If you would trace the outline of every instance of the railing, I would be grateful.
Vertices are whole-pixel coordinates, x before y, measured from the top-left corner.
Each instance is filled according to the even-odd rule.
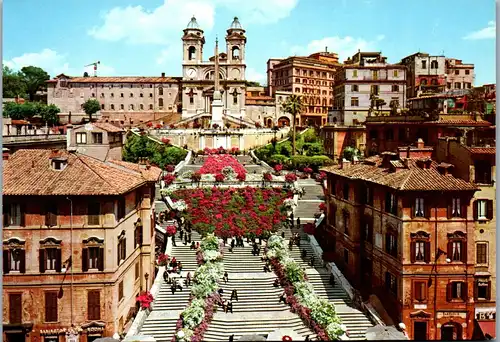
[[[19,143],[35,141],[46,141],[51,142],[60,141],[64,141],[67,139],[66,135],[54,134],[40,134],[38,135],[21,135],[3,136],[3,142],[4,144],[13,143]]]

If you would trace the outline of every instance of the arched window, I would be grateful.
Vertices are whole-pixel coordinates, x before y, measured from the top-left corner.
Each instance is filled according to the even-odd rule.
[[[140,110],[144,110],[144,105],[142,104],[140,104]]]
[[[114,110],[115,108],[114,104],[111,104],[110,107],[111,110]]]
[[[159,89],[159,94],[160,96],[163,95],[163,89],[161,86]]]
[[[120,107],[121,110],[124,110],[124,104],[121,104]]]
[[[153,110],[153,104],[150,104],[149,106],[149,110]]]
[[[398,236],[397,232],[393,227],[389,226],[386,228],[385,241],[385,252],[389,254],[396,258],[397,258],[398,254]]]
[[[437,79],[432,79],[431,81],[431,85],[438,85],[438,83]]]
[[[420,262],[430,263],[430,234],[423,231],[419,231],[415,233],[410,233],[411,242],[410,243],[410,253],[411,253],[410,257],[411,263]]]
[[[129,110],[134,110],[134,106],[135,105],[131,104],[130,103]]]
[[[438,69],[438,61],[434,60],[432,61],[431,62],[431,69]]]
[[[421,80],[421,85],[427,85],[427,78],[426,80],[425,78]]]
[[[240,51],[239,47],[235,46],[232,49],[232,59],[240,59]]]
[[[161,98],[159,98],[158,103],[160,108],[164,107],[163,106],[163,99]]]
[[[196,48],[194,46],[190,46],[188,50],[188,60],[194,60],[196,56]]]

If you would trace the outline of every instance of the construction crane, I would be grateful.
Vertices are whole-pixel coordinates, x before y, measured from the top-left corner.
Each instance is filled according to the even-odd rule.
[[[94,72],[94,77],[97,77],[97,65],[100,64],[100,61],[96,61],[98,62],[95,62],[85,66],[86,67],[91,66],[95,67],[93,68]]]

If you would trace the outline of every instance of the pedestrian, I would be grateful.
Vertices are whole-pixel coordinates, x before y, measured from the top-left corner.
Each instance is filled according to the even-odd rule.
[[[231,249],[235,247],[235,240],[234,237],[231,241]]]
[[[184,231],[181,227],[180,232],[180,238],[182,242]]]
[[[223,276],[223,279],[226,284],[228,281],[228,275],[227,271],[226,271]]]
[[[173,283],[172,282],[171,289],[172,295],[174,295],[176,290],[175,284]]]
[[[310,262],[310,266],[314,267],[315,257],[313,256],[311,256]]]
[[[231,300],[236,299],[237,302],[238,300],[238,294],[236,289],[233,289],[232,291],[230,300],[233,301]]]
[[[310,341],[309,335],[307,335],[304,341]]]
[[[165,282],[168,282],[168,273],[166,269],[163,273],[163,278]]]
[[[187,234],[184,234],[184,245],[187,245],[188,241],[187,240]]]
[[[293,249],[293,238],[291,238],[289,242],[289,248],[291,252]]]
[[[229,342],[233,342],[234,340],[234,336],[236,335],[232,334],[229,338]]]
[[[274,287],[278,287],[279,285],[279,280],[280,279],[276,278],[273,284]]]
[[[188,234],[188,241],[190,244],[191,240],[191,231],[189,231]]]
[[[264,272],[271,272],[269,265],[266,263],[264,266]]]
[[[186,276],[187,287],[188,286],[192,285],[191,284],[191,275],[189,271]]]
[[[300,228],[301,220],[300,222],[300,217],[298,217],[297,220],[297,224],[298,228]]]
[[[179,260],[178,265],[179,266],[177,266],[179,270],[179,273],[182,272],[183,266],[181,262]]]
[[[229,247],[229,250],[232,254],[233,252],[233,247],[231,247],[233,246]]]
[[[222,305],[221,305],[224,312],[227,313],[227,300],[223,300]]]
[[[172,245],[175,246],[176,246],[175,238],[175,234],[173,235],[172,236]]]
[[[230,311],[232,314],[233,312],[233,304],[231,300],[227,303],[226,309],[226,313]]]
[[[259,244],[262,245],[262,236],[259,236]]]
[[[225,237],[224,236],[223,241],[224,247],[227,243],[227,237]]]
[[[222,298],[224,290],[221,288],[219,288],[217,292],[218,292],[218,293]]]
[[[335,278],[333,274],[330,275],[329,283],[333,288],[335,285]]]
[[[281,295],[279,299],[279,303],[284,302],[282,303],[286,304],[286,294],[284,290],[283,293]]]
[[[200,247],[200,242],[196,242],[196,249],[199,249]]]
[[[176,287],[182,292],[183,289],[182,284],[182,283],[176,280]]]
[[[171,264],[172,262],[172,266],[173,268],[177,267],[177,261],[176,257],[173,257],[172,261]]]
[[[302,259],[305,260],[307,256],[307,251],[304,249],[303,248],[301,255]]]
[[[285,236],[285,232],[282,232],[281,236],[284,240]]]
[[[190,248],[191,250],[195,250],[196,249],[194,240],[193,242],[191,242]]]

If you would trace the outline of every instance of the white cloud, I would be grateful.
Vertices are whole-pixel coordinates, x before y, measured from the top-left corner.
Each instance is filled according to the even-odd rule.
[[[249,67],[246,70],[246,79],[249,81],[253,81],[258,82],[262,85],[266,83],[267,83],[267,76],[265,73],[261,73],[256,70],[256,69]]]
[[[63,73],[73,76],[81,76],[86,71],[91,75],[93,75],[93,66],[85,67],[70,67],[65,54],[60,54],[56,51],[46,48],[39,52],[31,53],[26,53],[22,55],[3,62],[5,65],[14,70],[19,70],[23,67],[28,66],[36,66],[42,68],[52,77],[57,75]],[[98,67],[98,75],[111,75],[115,73],[114,68],[101,64]]]
[[[474,32],[471,32],[462,39],[469,40],[492,39],[496,38],[496,25],[495,21],[490,21],[489,23],[488,21],[488,26],[484,28]]]
[[[370,41],[360,38],[354,38],[349,36],[343,37],[336,36],[332,37],[326,37],[318,40],[314,40],[305,46],[293,46],[291,49],[291,55],[306,55],[317,52],[324,51],[326,46],[329,52],[334,52],[339,54],[339,62],[342,62],[353,55],[359,50],[364,51],[377,51],[378,43],[386,37],[383,35],[378,35],[374,41]]]
[[[186,26],[193,14],[202,29],[209,31],[213,28],[216,9],[220,7],[234,11],[240,18],[243,26],[252,23],[263,24],[275,22],[288,16],[297,4],[298,0],[254,0],[250,1],[230,0],[164,0],[163,4],[152,10],[148,10],[141,6],[116,7],[103,14],[103,23],[99,26],[95,26],[87,33],[97,39],[109,41],[125,41],[132,44],[165,44],[178,43],[180,33]],[[232,18],[226,18],[228,27],[230,25]]]

